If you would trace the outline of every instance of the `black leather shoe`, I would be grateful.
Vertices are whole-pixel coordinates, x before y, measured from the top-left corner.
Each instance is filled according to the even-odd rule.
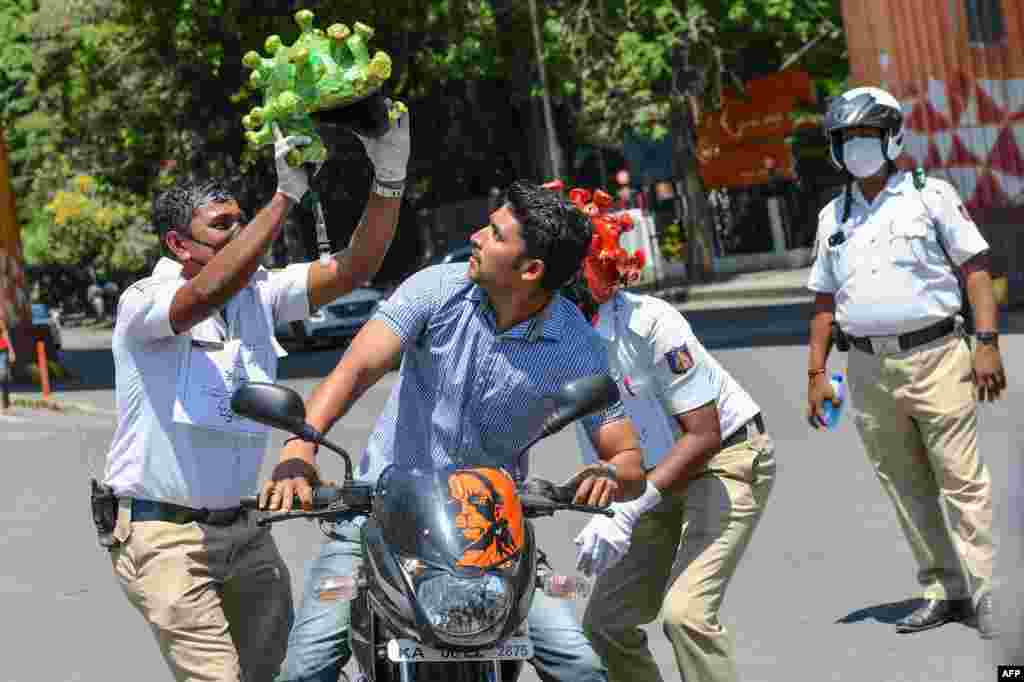
[[[934,628],[949,622],[960,622],[969,616],[971,609],[971,599],[957,599],[955,600],[924,600],[923,604],[913,612],[896,622],[896,631],[902,633],[914,633]]]

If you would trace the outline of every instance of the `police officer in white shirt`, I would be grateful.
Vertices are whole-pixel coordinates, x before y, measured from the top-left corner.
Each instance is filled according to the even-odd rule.
[[[923,605],[896,623],[898,632],[916,632],[973,616],[982,637],[993,637],[991,582],[993,566],[992,498],[989,472],[978,454],[976,401],[997,399],[1007,383],[998,347],[997,312],[988,265],[988,247],[951,184],[919,173],[898,172],[894,163],[903,147],[903,115],[897,99],[881,89],[868,87],[847,91],[830,105],[825,122],[833,163],[849,175],[845,191],[820,212],[816,256],[808,286],[816,295],[809,354],[808,417],[814,429],[823,427],[822,402],[834,397],[826,368],[834,320],[849,343],[848,379],[855,423],[880,482],[895,504],[897,515],[913,551],[924,596]],[[974,352],[964,332],[963,289],[973,309]],[[941,508],[943,502],[954,509],[952,537],[946,529]]]
[[[348,248],[327,259],[268,272],[258,264],[281,231],[286,215],[308,190],[307,170],[288,166],[285,155],[296,146],[309,143],[309,138],[276,136],[275,153],[278,187],[270,201],[248,224],[234,198],[219,183],[184,184],[159,195],[154,202],[153,221],[170,256],[160,259],[151,276],[132,285],[122,294],[113,338],[118,416],[118,425],[108,457],[102,499],[116,501],[116,521],[100,529],[122,589],[150,626],[176,680],[272,680],[283,660],[293,612],[289,573],[267,528],[258,526],[239,508],[240,497],[254,492],[268,441],[266,429],[232,414],[229,397],[243,381],[275,381],[278,357],[285,354],[272,335],[276,323],[306,318],[311,312],[370,279],[379,268],[395,232],[410,146],[408,114],[399,117],[381,138],[361,138],[376,174],[363,218]],[[274,479],[318,478],[315,468],[296,469],[274,470]]]
[[[629,259],[618,245],[619,232],[630,227],[606,215],[594,217],[596,238],[584,265],[584,275],[572,293],[608,345],[610,362],[627,413],[640,432],[647,471],[647,491],[634,501],[613,504],[615,517],[596,516],[577,537],[579,570],[599,575],[584,618],[584,630],[608,667],[610,682],[654,681],[663,679],[640,626],[652,622],[661,611],[682,679],[706,682],[736,681],[733,636],[717,618],[724,594],[764,510],[775,478],[774,446],[756,402],[704,348],[680,312],[662,299],[622,291],[619,287],[635,278],[643,260]],[[587,463],[598,461],[587,437],[577,430],[579,445]],[[611,197],[599,191],[593,200],[598,209],[610,205]]]

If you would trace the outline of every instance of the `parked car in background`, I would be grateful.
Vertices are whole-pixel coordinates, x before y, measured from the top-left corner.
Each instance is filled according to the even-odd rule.
[[[363,325],[372,317],[378,305],[386,296],[385,291],[375,288],[358,288],[326,305],[307,319],[298,322],[278,324],[274,334],[283,342],[303,347],[312,347],[322,345],[332,345],[347,341],[356,335]]]
[[[50,309],[47,305],[34,302],[31,306],[32,320],[32,333],[34,339],[46,341],[48,336],[52,341],[53,346],[57,351],[62,350],[62,331],[59,313]]]

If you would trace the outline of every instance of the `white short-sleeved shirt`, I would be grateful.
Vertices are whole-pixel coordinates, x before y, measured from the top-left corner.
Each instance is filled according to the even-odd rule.
[[[703,346],[679,310],[660,298],[620,291],[599,308],[596,330],[608,345],[610,369],[619,386],[625,410],[640,432],[643,445],[645,467],[652,467],[661,461],[681,434],[676,417],[715,401],[718,410],[722,439],[729,437],[761,410],[755,401]],[[597,462],[596,455],[584,431],[577,425],[577,438],[585,462]]]
[[[854,182],[849,219],[840,225],[846,193],[841,194],[820,212],[816,257],[807,286],[814,292],[835,294],[836,318],[843,330],[854,336],[889,336],[916,331],[956,314],[961,308],[961,297],[957,278],[938,241],[936,234],[941,234],[942,243],[957,267],[989,247],[967,213],[955,189],[942,179],[928,178],[924,188],[919,190],[915,187],[912,173],[902,172],[892,176],[886,186],[870,205]]]
[[[174,334],[169,319],[170,305],[177,290],[185,284],[180,264],[163,257],[150,276],[128,287],[120,298],[112,345],[115,367],[118,423],[107,461],[105,481],[120,496],[167,502],[195,508],[217,509],[237,506],[241,496],[254,493],[268,440],[267,434],[250,434],[219,431],[174,422],[173,415],[179,373],[196,341],[221,341],[236,338],[254,347],[273,347],[271,376],[276,376],[277,357],[284,354],[272,336],[275,322],[303,319],[309,315],[307,281],[310,264],[296,264],[279,271],[256,270],[247,286],[225,305],[223,318],[216,314],[194,326],[188,333]]]

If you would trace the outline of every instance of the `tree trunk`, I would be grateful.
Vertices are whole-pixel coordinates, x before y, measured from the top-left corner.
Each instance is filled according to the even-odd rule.
[[[713,274],[712,248],[713,242],[711,213],[706,190],[699,172],[696,151],[696,124],[681,87],[673,82],[673,108],[672,113],[674,174],[677,179],[677,191],[681,191],[684,204],[680,213],[682,227],[687,235],[687,278],[691,281],[708,282]],[[683,49],[677,45],[673,55],[673,81],[677,80],[687,66]]]
[[[554,162],[550,152],[553,147],[548,136],[550,128],[546,125],[542,98],[531,96],[535,77],[540,75],[534,65],[538,66],[534,40],[519,42],[513,49],[513,53],[506,56],[510,63],[530,66],[513,69],[511,73],[512,92],[509,99],[527,122],[523,127],[525,138],[516,175],[542,182],[552,179],[549,168],[552,164],[564,169],[565,164],[556,140],[554,147],[556,154]],[[492,0],[497,30],[501,33],[512,35],[526,35],[526,31],[533,32],[532,17],[527,8],[515,0]]]
[[[550,179],[560,178],[562,174],[562,156],[560,147],[558,143],[546,74],[546,66],[544,62],[542,41],[536,4],[536,0],[529,0],[530,17],[540,83],[548,157],[547,174]]]

